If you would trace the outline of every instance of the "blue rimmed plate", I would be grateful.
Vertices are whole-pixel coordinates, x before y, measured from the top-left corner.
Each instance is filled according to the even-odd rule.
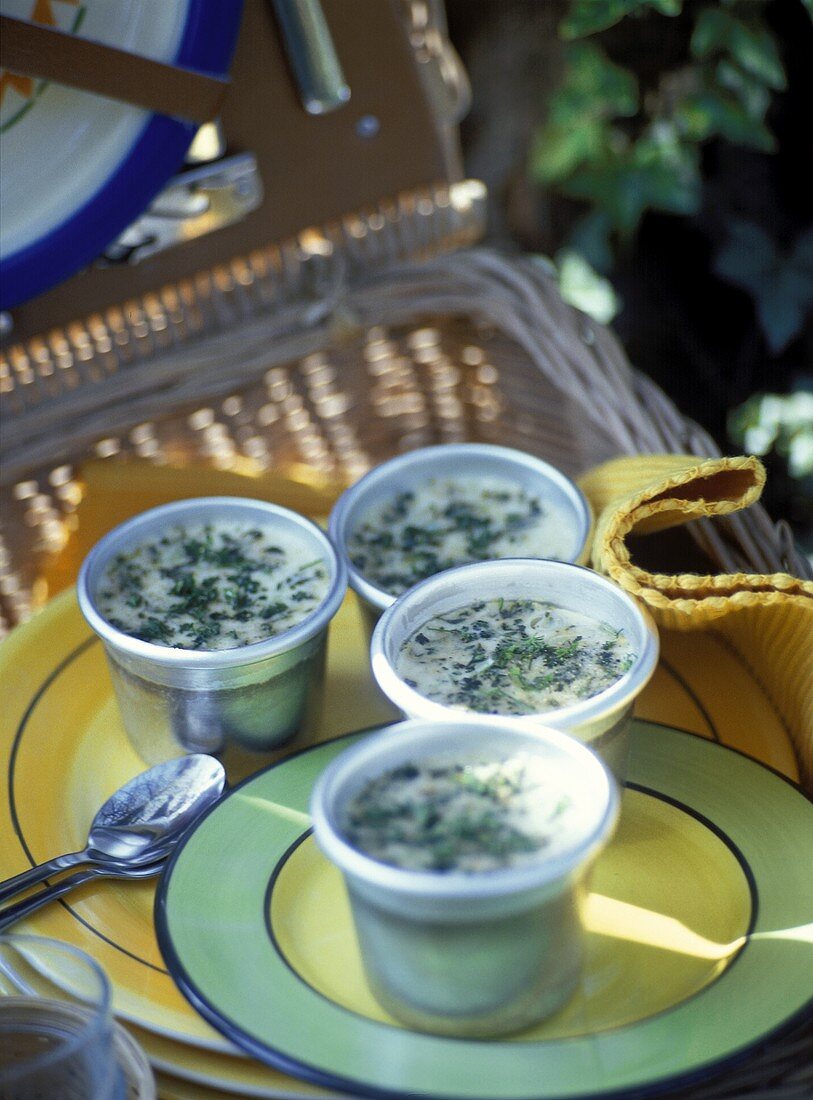
[[[195,123],[156,115],[140,108],[75,89],[0,71],[0,308],[7,309],[46,290],[90,262],[139,215],[179,167],[197,128]],[[242,0],[167,0],[149,4],[125,0],[0,0],[0,13],[52,25],[64,31],[164,61],[222,76],[228,72],[242,12]]]

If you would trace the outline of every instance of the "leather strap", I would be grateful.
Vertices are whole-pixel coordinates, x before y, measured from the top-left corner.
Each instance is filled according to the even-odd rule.
[[[157,61],[97,42],[7,16],[0,16],[0,66],[19,74],[56,82],[135,105],[156,113],[202,123],[218,115],[229,84],[227,79]]]

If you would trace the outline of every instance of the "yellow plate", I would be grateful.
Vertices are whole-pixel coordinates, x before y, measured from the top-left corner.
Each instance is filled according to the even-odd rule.
[[[61,594],[0,646],[0,675],[5,697],[0,722],[0,880],[55,854],[82,849],[95,808],[126,780],[145,768],[125,736],[114,701],[101,646],[89,633],[71,589]],[[116,1014],[163,1039],[157,1061],[178,1076],[206,1080],[227,1090],[271,1098],[293,1095],[313,1096],[314,1089],[247,1059],[202,1020],[181,995],[165,969],[154,935],[152,919],[154,883],[107,880],[80,888],[65,902],[57,902],[19,924],[19,930],[52,936],[85,949],[102,964],[113,982]],[[352,636],[363,647],[363,630],[357,608],[349,599],[338,615],[330,659],[331,702],[319,733],[324,739],[360,724],[373,725],[386,721],[395,714],[371,683],[358,648],[348,649],[341,639]]]
[[[595,868],[584,913],[588,934],[584,981],[577,995],[549,1021],[518,1036],[517,1041],[567,1039],[633,1025],[684,1001],[714,981],[727,968],[743,944],[753,916],[749,884],[737,857],[715,831],[659,791],[643,791],[630,785],[624,792],[619,831]],[[276,867],[267,920],[278,953],[305,984],[332,1003],[365,1018],[401,1027],[376,1002],[365,978],[346,893],[339,873],[320,853],[310,833],[284,855]],[[663,728],[635,724],[633,738],[636,747],[641,737],[657,740]]]
[[[127,1028],[146,1053],[156,1074],[161,1100],[221,1100],[225,1093],[239,1098],[250,1097],[261,1100],[341,1100],[338,1094],[306,1083],[257,1064],[253,1059],[196,1048],[186,1048],[177,1042],[128,1023]]]
[[[73,591],[66,590],[0,646],[0,677],[5,695],[0,727],[0,880],[57,854],[82,848],[94,810],[122,783],[144,768],[122,730],[100,644],[93,639],[77,608]],[[234,1050],[190,1008],[164,969],[152,925],[154,884],[107,881],[82,886],[67,902],[58,902],[27,920],[23,929],[71,942],[95,955],[112,979],[117,1014],[168,1040],[172,1047],[165,1061],[178,1076],[194,1072],[199,1049],[226,1054]],[[664,635],[663,660],[637,711],[643,717],[687,729],[749,753],[794,779],[798,778],[791,745],[769,701],[738,659],[713,635]],[[326,693],[329,701],[319,739],[386,722],[394,713],[378,693],[368,673],[365,634],[357,606],[350,595],[331,628]],[[276,1097],[299,1087],[293,1080],[248,1062],[262,1095]]]

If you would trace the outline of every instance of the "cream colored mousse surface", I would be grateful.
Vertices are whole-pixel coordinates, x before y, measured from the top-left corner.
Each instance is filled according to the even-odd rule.
[[[301,621],[321,603],[329,586],[329,569],[323,558],[314,553],[313,543],[293,532],[256,524],[221,521],[169,526],[165,533],[113,558],[106,569],[95,597],[99,613],[123,633],[160,645],[191,650],[222,650],[244,646],[277,636]]]
[[[559,853],[579,842],[586,830],[578,800],[570,796],[560,775],[550,761],[526,751],[497,758],[452,759],[442,756],[423,758],[402,764],[369,781],[345,808],[343,826],[345,836],[353,846],[376,860],[405,869],[419,871],[481,873],[522,864]]]
[[[398,595],[417,582],[450,567],[493,558],[524,557],[566,559],[572,547],[572,520],[566,510],[505,478],[488,476],[480,477],[435,477],[371,507],[348,535],[347,546],[350,559],[366,580],[392,595]]]
[[[624,632],[586,615],[535,599],[496,599],[475,601],[427,620],[407,638],[394,659],[398,675],[425,698],[466,711],[505,715],[534,714],[571,705],[604,691],[630,668],[636,656]]]

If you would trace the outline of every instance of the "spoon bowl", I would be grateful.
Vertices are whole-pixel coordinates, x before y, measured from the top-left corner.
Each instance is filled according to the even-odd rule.
[[[153,864],[163,859],[195,820],[222,795],[225,784],[225,773],[222,763],[207,754],[191,754],[159,764],[136,776],[109,797],[95,815],[89,831],[86,847],[81,851],[58,856],[0,883],[0,904],[53,874],[79,864],[88,863],[118,871]]]

